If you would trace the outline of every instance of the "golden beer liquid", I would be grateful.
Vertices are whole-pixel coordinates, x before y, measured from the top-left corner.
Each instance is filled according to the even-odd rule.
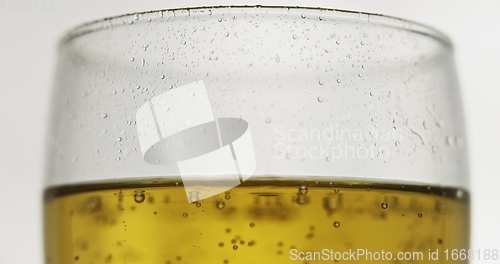
[[[46,264],[95,263],[166,264],[223,264],[338,263],[347,260],[306,259],[306,252],[317,252],[325,249],[341,252],[363,249],[372,252],[391,252],[395,259],[397,252],[422,252],[423,260],[388,260],[360,259],[347,261],[353,263],[462,263],[451,260],[445,261],[442,250],[469,249],[469,196],[467,192],[459,189],[409,185],[359,182],[331,182],[327,180],[268,178],[248,181],[228,192],[194,203],[188,203],[182,182],[173,180],[92,184],[50,188],[44,194],[45,259]],[[429,251],[441,250],[439,260],[429,261]]]

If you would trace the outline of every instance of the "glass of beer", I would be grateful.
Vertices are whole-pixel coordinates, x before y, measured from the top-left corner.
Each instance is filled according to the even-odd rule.
[[[454,249],[467,249],[469,245],[469,203],[468,166],[464,123],[451,42],[445,35],[430,27],[401,19],[368,13],[318,8],[247,6],[227,6],[172,9],[129,14],[84,24],[67,33],[60,42],[54,92],[44,203],[45,264],[92,263],[175,264],[326,263],[351,261],[357,263],[457,262],[446,255]]]

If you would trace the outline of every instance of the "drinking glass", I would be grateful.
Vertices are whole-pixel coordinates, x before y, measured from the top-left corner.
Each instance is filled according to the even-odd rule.
[[[52,106],[44,203],[45,255],[47,264],[88,263],[222,263],[320,263],[334,261],[401,263],[415,261],[457,262],[445,250],[467,249],[469,241],[469,189],[465,129],[451,41],[437,30],[414,22],[376,14],[321,8],[246,6],[220,6],[161,10],[130,14],[91,22],[71,30],[60,42]]]

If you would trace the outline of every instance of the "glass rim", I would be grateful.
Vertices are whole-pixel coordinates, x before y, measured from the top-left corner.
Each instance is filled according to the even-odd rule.
[[[247,9],[290,10],[309,12],[314,11],[326,12],[330,15],[341,18],[345,18],[353,20],[364,21],[368,23],[374,23],[420,34],[440,41],[453,50],[453,44],[449,37],[437,29],[426,24],[398,17],[369,12],[330,8],[319,7],[264,5],[217,5],[215,6],[204,6],[184,7],[160,9],[147,11],[143,11],[107,17],[90,21],[76,26],[67,31],[60,39],[59,45],[61,46],[75,39],[88,34],[109,29],[109,27],[102,24],[105,22],[113,22],[119,19],[130,18],[135,17],[139,15],[143,15],[159,13],[163,16],[164,12],[187,12],[188,15],[191,15],[191,11],[202,11],[201,14],[205,10],[238,9],[242,10]]]

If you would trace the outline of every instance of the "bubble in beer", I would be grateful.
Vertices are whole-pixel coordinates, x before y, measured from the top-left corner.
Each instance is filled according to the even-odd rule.
[[[238,246],[237,245],[233,245],[233,250],[237,250],[238,248]]]
[[[181,215],[185,218],[189,217],[188,216],[188,213],[186,212],[185,212]]]
[[[255,227],[255,223],[252,222],[248,225],[250,225],[250,227]]]
[[[145,198],[145,195],[143,191],[136,191],[136,194],[135,192],[134,198],[135,202],[140,203],[144,202]]]
[[[335,228],[336,226],[336,228],[340,227],[340,222],[339,221],[335,221],[333,224]]]
[[[301,185],[299,188],[299,193],[302,194],[307,194],[308,190],[308,187],[305,185]]]
[[[216,203],[216,207],[219,209],[223,209],[225,206],[225,205],[224,201],[220,200],[219,199]]]
[[[197,208],[201,207],[201,203],[199,202],[197,202],[196,205],[196,207],[199,207]]]
[[[255,243],[256,242],[252,240],[248,242],[248,246],[253,246]]]
[[[382,202],[381,205],[382,209],[387,209],[388,207],[388,203],[386,202]]]
[[[418,217],[420,218],[424,215],[422,213],[418,213]]]
[[[221,241],[218,245],[220,246],[218,247],[223,247],[224,245],[223,241],[222,243]]]

